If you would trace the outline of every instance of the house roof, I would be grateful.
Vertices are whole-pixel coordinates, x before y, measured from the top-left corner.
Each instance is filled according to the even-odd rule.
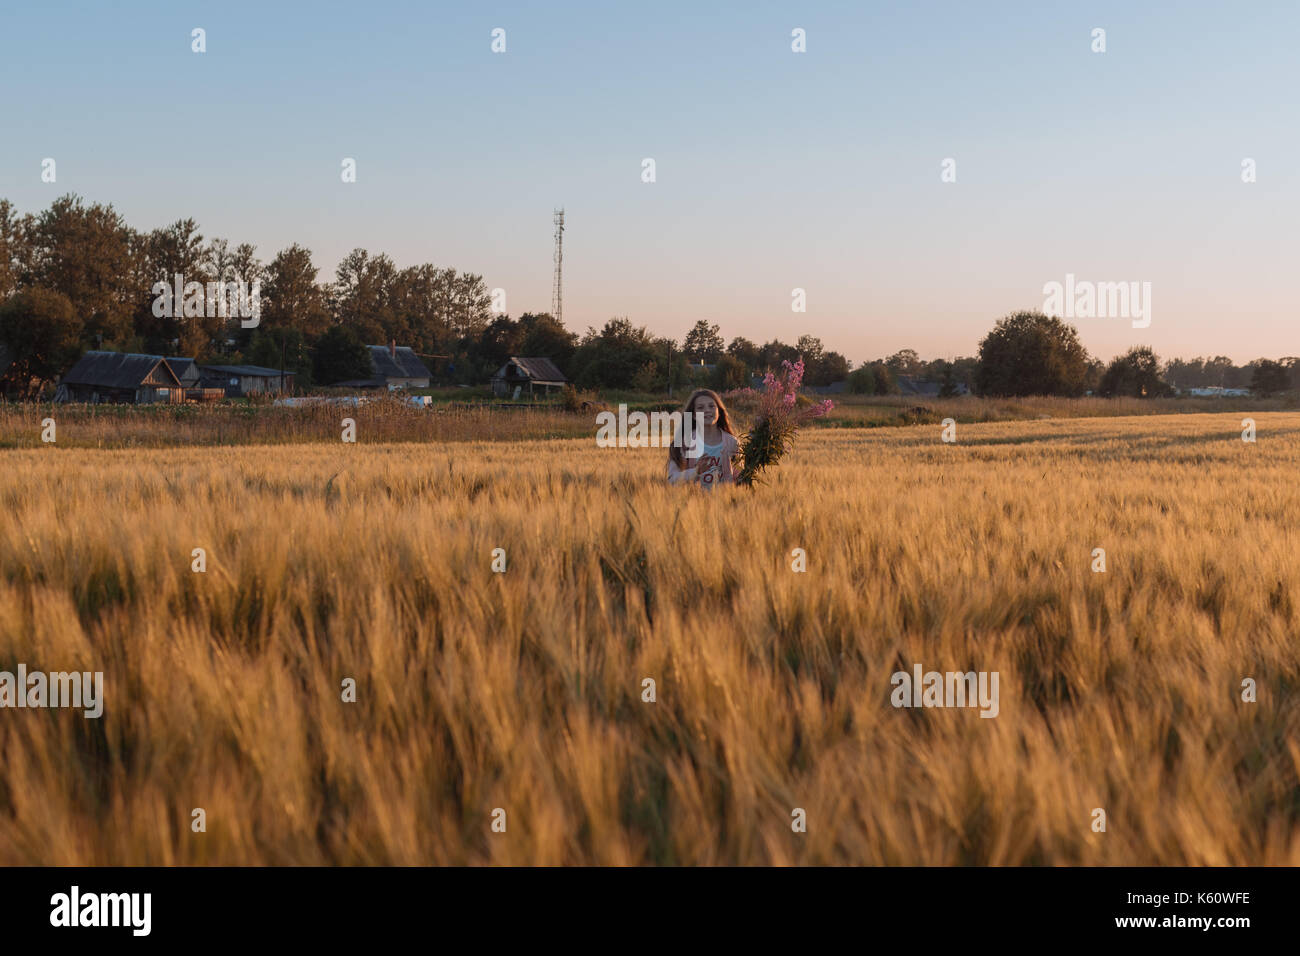
[[[196,369],[196,363],[194,358],[180,357],[166,357],[165,361],[172,372],[180,379],[192,369]]]
[[[279,370],[250,365],[199,365],[200,371],[213,371],[235,375],[257,377],[278,377],[282,374]],[[295,374],[290,370],[285,370],[284,375],[289,376]]]
[[[132,353],[122,353],[103,351],[88,351],[63,377],[62,384],[129,389],[137,388],[152,377],[156,379],[151,384],[180,386],[180,381],[161,356]]]
[[[823,386],[807,386],[805,390],[818,394],[841,394],[847,392],[849,383],[845,380],[843,380]]]
[[[915,376],[905,375],[897,375],[897,382],[900,393],[906,395],[918,395],[930,397],[937,397],[941,388],[941,384],[922,380]]]
[[[569,381],[548,357],[521,357],[511,356],[509,362],[495,374],[504,378],[507,369],[512,364],[517,367],[524,377],[538,383],[562,384]]]
[[[943,387],[943,383],[924,380],[915,376],[899,375],[897,381],[900,393],[904,395],[917,395],[927,397],[939,397]],[[969,390],[964,383],[954,382],[955,394],[962,395],[969,394]]]
[[[385,379],[394,378],[411,378],[426,379],[431,378],[431,373],[410,347],[397,347],[394,355],[388,346],[373,345],[369,347],[373,368],[377,376]]]

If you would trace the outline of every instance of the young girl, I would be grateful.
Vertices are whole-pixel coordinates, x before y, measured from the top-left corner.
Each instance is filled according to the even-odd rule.
[[[739,442],[733,431],[727,409],[718,395],[710,389],[698,389],[690,395],[683,408],[683,420],[690,419],[694,440],[694,447],[684,446],[682,432],[678,431],[670,448],[667,467],[668,479],[671,484],[697,483],[708,489],[717,484],[734,482],[737,469],[733,469],[733,462],[740,454]],[[696,413],[702,414],[703,430],[695,430],[698,419],[694,417]]]

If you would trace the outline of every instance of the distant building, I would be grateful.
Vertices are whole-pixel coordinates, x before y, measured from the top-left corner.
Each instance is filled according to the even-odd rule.
[[[806,386],[804,390],[814,394],[829,395],[848,393],[849,384],[847,380],[837,382],[822,386]]]
[[[182,386],[188,389],[198,387],[200,380],[199,367],[193,358],[173,357],[167,357],[165,361]]]
[[[512,356],[492,377],[492,387],[494,395],[501,396],[511,395],[516,388],[526,389],[531,396],[539,386],[545,394],[552,388],[562,388],[569,381],[548,357],[516,357]]]
[[[1241,388],[1208,387],[1193,387],[1177,390],[1179,394],[1197,397],[1244,397],[1250,395],[1250,389]]]
[[[370,378],[353,380],[335,383],[334,387],[361,389],[429,388],[433,374],[410,347],[398,347],[394,342],[386,346],[366,346],[370,354],[372,374]]]
[[[935,398],[939,396],[944,384],[940,382],[932,382],[908,375],[897,375],[897,383],[901,394]],[[964,383],[954,382],[955,395],[969,395],[969,390]]]
[[[224,388],[226,397],[245,397],[257,394],[281,394],[294,389],[295,373],[289,372],[282,373],[278,370],[249,365],[198,365],[200,385],[203,389]]]
[[[178,403],[185,401],[185,389],[163,356],[102,351],[88,351],[63,377],[56,389],[55,401],[95,404],[131,404]]]
[[[397,387],[410,388],[429,388],[432,374],[410,347],[399,347],[393,342],[387,346],[369,346],[372,365],[376,378],[381,379],[383,384],[391,388]]]

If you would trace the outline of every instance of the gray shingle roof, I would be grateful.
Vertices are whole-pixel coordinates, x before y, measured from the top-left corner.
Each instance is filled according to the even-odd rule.
[[[185,357],[167,357],[165,361],[170,370],[171,370],[178,380],[183,381],[186,375],[192,373],[195,378],[197,378],[198,370],[194,359]]]
[[[521,357],[511,356],[509,364],[514,364],[524,376],[537,383],[564,383],[569,381],[548,357]]]
[[[261,377],[279,377],[282,373],[277,369],[248,365],[201,365],[200,369],[220,372],[233,375]],[[292,370],[286,369],[284,373],[286,376],[294,374]]]
[[[158,368],[160,374],[153,376],[158,384],[179,386],[180,382],[165,362],[162,356],[101,351],[88,351],[63,377],[62,384],[128,389],[137,388]]]
[[[431,373],[410,347],[397,347],[395,356],[390,352],[389,346],[368,346],[371,354],[372,366],[377,376],[384,378],[409,378],[426,379],[431,377]]]

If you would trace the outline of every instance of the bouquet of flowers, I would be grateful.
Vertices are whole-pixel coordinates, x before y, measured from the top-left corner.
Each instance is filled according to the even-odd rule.
[[[742,443],[744,465],[736,480],[737,485],[753,486],[765,469],[775,466],[790,448],[797,430],[806,422],[829,412],[834,405],[829,399],[803,408],[797,408],[797,392],[804,374],[804,363],[800,360],[795,363],[783,362],[780,373],[768,372],[764,378],[762,391],[756,394],[758,405],[758,419]]]

